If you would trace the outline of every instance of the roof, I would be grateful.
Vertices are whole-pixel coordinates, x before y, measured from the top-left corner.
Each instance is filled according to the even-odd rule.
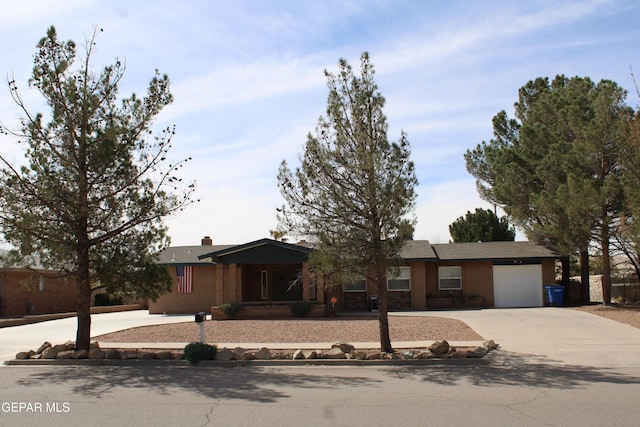
[[[219,262],[227,264],[232,263],[259,264],[282,263],[300,263],[307,260],[309,253],[314,250],[310,247],[297,244],[293,244],[265,238],[241,245],[232,246],[200,255],[198,259],[210,259],[214,262]]]
[[[199,264],[232,263],[245,264],[298,263],[305,262],[313,249],[313,245],[307,242],[301,242],[294,244],[266,238],[239,245],[180,246],[170,247],[161,252],[158,262],[164,264]],[[556,259],[561,258],[560,254],[546,247],[533,242],[524,241],[433,244],[426,240],[408,240],[400,252],[400,257],[406,261],[446,262],[473,261],[483,261],[508,262],[512,260],[527,260],[534,261],[544,259]]]
[[[430,260],[433,261],[437,260],[437,256],[428,240],[408,240],[405,244],[401,250],[399,255],[403,259],[407,261],[426,261]]]
[[[176,264],[212,264],[211,259],[200,259],[199,257],[204,254],[214,251],[219,251],[236,245],[195,245],[193,246],[171,246],[163,250],[159,255],[158,263],[171,265]]]
[[[485,260],[535,259],[555,259],[560,258],[559,253],[534,242],[524,241],[510,242],[481,242],[438,244],[432,245],[438,259],[442,261],[462,261]]]

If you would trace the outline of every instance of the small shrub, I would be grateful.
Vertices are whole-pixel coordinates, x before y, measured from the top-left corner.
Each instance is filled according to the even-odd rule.
[[[122,305],[122,298],[116,295],[102,294],[96,294],[94,298],[94,306],[105,306]]]
[[[242,304],[236,303],[224,303],[220,305],[219,306],[219,307],[226,315],[230,317],[234,317],[242,310],[244,306]]]
[[[289,303],[289,308],[293,315],[298,318],[302,318],[306,316],[311,310],[314,303],[309,301],[297,301]]]
[[[202,360],[213,360],[217,352],[217,345],[211,345],[198,342],[193,342],[185,346],[184,351],[184,359],[190,364],[196,364]]]

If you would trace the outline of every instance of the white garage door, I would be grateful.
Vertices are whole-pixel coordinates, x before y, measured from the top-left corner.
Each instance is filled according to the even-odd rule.
[[[538,265],[498,266],[493,266],[494,298],[494,303],[495,307],[538,307],[543,306],[542,266],[539,263]]]

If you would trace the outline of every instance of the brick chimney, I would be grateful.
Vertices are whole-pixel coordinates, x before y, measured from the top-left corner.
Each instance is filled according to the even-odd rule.
[[[211,246],[213,245],[213,241],[211,237],[209,236],[205,236],[201,241],[201,245],[204,246]]]

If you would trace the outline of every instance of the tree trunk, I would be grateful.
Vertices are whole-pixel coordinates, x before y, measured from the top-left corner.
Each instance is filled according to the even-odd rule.
[[[603,216],[603,221],[601,231],[602,264],[602,292],[603,302],[606,306],[611,304],[611,274],[610,251],[610,245],[609,241],[610,237],[608,218]]]
[[[579,252],[580,254],[580,263],[581,285],[581,303],[590,303],[590,281],[589,277],[590,273],[589,268],[589,261],[588,244],[585,248],[581,248]]]
[[[90,310],[91,304],[91,290],[89,256],[89,245],[88,238],[81,240],[78,244],[78,265],[77,288],[78,295],[77,318],[78,325],[76,339],[76,350],[89,350],[90,346],[91,316]]]
[[[386,268],[383,273],[380,269],[377,274],[377,284],[379,316],[380,346],[380,350],[383,352],[392,353],[393,351],[390,338],[388,316],[388,296],[386,278]]]

